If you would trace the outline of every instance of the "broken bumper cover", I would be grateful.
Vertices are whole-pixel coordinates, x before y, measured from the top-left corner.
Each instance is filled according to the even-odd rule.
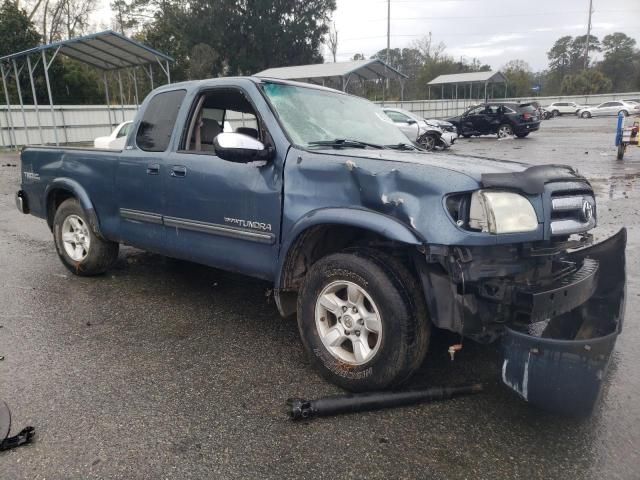
[[[532,405],[557,413],[571,415],[587,415],[592,411],[600,396],[610,357],[623,324],[626,290],[625,263],[626,229],[604,242],[570,254],[571,259],[583,261],[583,267],[570,284],[532,295],[532,314],[549,320],[531,324],[526,331],[506,327],[502,342],[503,355],[502,370],[502,381]]]

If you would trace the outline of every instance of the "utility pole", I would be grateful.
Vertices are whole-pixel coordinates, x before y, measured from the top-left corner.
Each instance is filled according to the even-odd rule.
[[[592,7],[593,0],[589,0],[589,6],[588,25],[586,41],[586,45],[585,58],[584,69],[586,70],[588,68],[589,60],[589,53],[590,35],[592,23],[591,21],[592,17],[593,9],[593,5]]]
[[[390,22],[391,4],[391,0],[387,0],[388,6],[387,30],[387,64],[391,63],[390,62]]]

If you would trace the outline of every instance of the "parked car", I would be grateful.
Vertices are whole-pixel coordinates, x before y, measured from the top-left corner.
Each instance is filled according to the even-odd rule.
[[[495,102],[473,106],[461,115],[447,120],[456,126],[459,134],[466,138],[483,135],[496,134],[500,138],[506,138],[514,135],[520,138],[526,137],[530,133],[539,129],[540,121],[532,104],[500,103]]]
[[[419,144],[427,150],[433,150],[436,148],[448,148],[454,143],[457,138],[457,133],[453,129],[449,130],[445,130],[442,125],[433,121],[424,119],[414,113],[403,109],[386,107],[382,109],[385,113],[394,123],[410,140]]]
[[[576,115],[580,109],[585,108],[585,106],[578,104],[574,102],[555,102],[544,108],[554,116],[560,116],[566,114]]]
[[[125,143],[132,121],[128,121],[121,123],[114,129],[110,135],[101,137],[97,137],[94,141],[94,148],[105,149],[111,149],[120,150],[124,148]]]
[[[329,380],[351,391],[390,389],[408,380],[425,359],[432,327],[443,328],[483,343],[505,339],[509,356],[501,368],[503,382],[536,404],[562,404],[574,411],[588,399],[596,400],[612,347],[621,328],[625,285],[624,272],[625,231],[595,246],[589,233],[596,225],[596,199],[588,180],[568,166],[538,165],[428,152],[413,146],[399,129],[391,127],[381,108],[364,99],[315,85],[253,77],[193,81],[166,85],[151,92],[140,107],[122,151],[51,147],[26,147],[21,154],[21,186],[14,199],[19,210],[47,220],[61,263],[75,276],[99,275],[114,266],[121,243],[160,254],[252,276],[272,283],[275,304],[284,317],[296,315],[302,341],[312,364]],[[271,331],[269,341],[243,338],[244,343],[255,341],[252,356],[276,337]],[[242,117],[244,124],[223,133],[224,120]],[[540,335],[526,333],[538,321],[551,328]],[[527,108],[513,106],[521,117]]]
[[[579,116],[583,118],[589,118],[597,116],[616,116],[622,113],[624,116],[640,114],[640,104],[633,103],[626,101],[611,101],[609,102],[605,102],[597,106],[584,108],[579,111]]]

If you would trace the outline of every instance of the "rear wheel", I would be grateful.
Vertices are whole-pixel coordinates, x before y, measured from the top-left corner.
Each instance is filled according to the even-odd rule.
[[[590,112],[582,112],[581,115],[582,118],[591,118],[591,116]]]
[[[64,201],[58,208],[54,216],[53,229],[54,240],[57,252],[64,265],[74,274],[82,276],[90,276],[104,273],[117,259],[119,247],[118,243],[107,241],[100,238],[93,232],[82,208],[76,199],[71,198]]]
[[[507,138],[513,136],[514,132],[513,133],[513,128],[508,124],[503,124],[499,126],[497,133],[498,138]]]
[[[621,116],[627,117],[629,114],[629,112],[625,110],[622,110],[618,112],[618,115],[623,115]]]
[[[314,264],[305,279],[298,300],[298,324],[302,341],[312,363],[326,379],[348,390],[361,391],[384,389],[396,386],[407,380],[423,361],[429,341],[430,325],[426,312],[426,306],[416,283],[403,265],[392,257],[370,249],[358,249],[330,255]]]
[[[553,110],[552,112],[552,116],[557,117],[555,116],[559,116],[562,114],[557,110]]]
[[[626,145],[622,143],[621,142],[619,146],[618,144],[617,155],[617,160],[623,160],[626,149]]]

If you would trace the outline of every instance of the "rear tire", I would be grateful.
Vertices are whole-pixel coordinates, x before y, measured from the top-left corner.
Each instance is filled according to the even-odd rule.
[[[626,149],[626,147],[625,145],[621,143],[622,144],[618,145],[617,154],[617,160],[623,160]]]
[[[629,112],[625,110],[620,110],[622,111],[618,112],[618,115],[622,114],[624,116],[622,117],[627,117],[629,114]]]
[[[64,201],[57,209],[54,217],[53,226],[54,240],[57,252],[64,266],[73,273],[80,276],[91,276],[103,273],[117,261],[119,247],[118,243],[107,241],[100,238],[93,232],[82,208],[76,199],[72,198]]]
[[[552,114],[553,117],[560,116],[561,114],[558,110],[554,110],[553,109]]]
[[[298,324],[302,341],[312,364],[324,378],[350,391],[380,390],[397,386],[406,381],[421,364],[425,357],[430,336],[430,324],[424,299],[416,281],[402,264],[392,257],[372,249],[353,249],[324,257],[311,267],[303,283],[298,300]]]
[[[503,124],[499,126],[497,133],[498,138],[506,138],[510,137],[514,135],[513,128],[508,124]]]

